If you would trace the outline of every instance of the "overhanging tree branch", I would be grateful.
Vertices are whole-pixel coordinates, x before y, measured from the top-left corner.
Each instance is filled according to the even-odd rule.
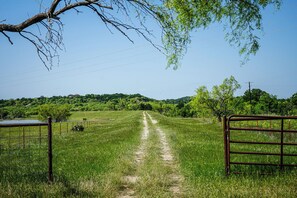
[[[39,57],[48,69],[52,68],[54,58],[58,57],[58,51],[63,48],[63,30],[62,15],[72,10],[80,13],[82,8],[95,13],[99,20],[103,22],[110,31],[114,29],[119,32],[130,41],[133,42],[130,32],[134,32],[142,37],[160,51],[167,55],[168,62],[168,66],[172,65],[177,68],[179,59],[182,57],[190,40],[189,32],[194,29],[205,28],[214,23],[219,22],[226,22],[226,38],[231,45],[235,45],[239,48],[239,52],[248,58],[250,54],[255,54],[258,50],[260,46],[259,38],[257,34],[262,28],[262,18],[261,11],[270,4],[274,4],[279,9],[282,0],[214,0],[210,1],[200,0],[189,0],[185,1],[177,0],[52,0],[49,6],[39,13],[25,20],[19,24],[6,24],[4,20],[0,21],[0,31],[10,44],[13,44],[10,33],[19,33],[20,36],[31,43],[36,48]],[[162,47],[156,44],[152,40],[153,35],[146,23],[147,18],[153,19],[159,26],[161,30]],[[40,34],[35,33],[36,30],[26,28],[37,25],[37,30]],[[43,32],[43,36],[39,35]]]
[[[62,33],[63,25],[60,19],[59,15],[63,14],[71,10],[76,10],[80,7],[86,7],[90,9],[96,13],[105,24],[109,24],[119,31],[132,42],[133,42],[131,38],[127,35],[123,29],[128,30],[132,29],[141,33],[140,29],[134,27],[123,23],[118,20],[112,20],[107,17],[103,14],[102,9],[112,10],[114,7],[101,4],[96,0],[75,1],[67,0],[69,1],[64,0],[64,6],[58,10],[58,7],[62,0],[54,0],[51,5],[49,9],[45,12],[39,13],[27,19],[21,23],[16,25],[10,24],[0,24],[0,31],[8,40],[10,44],[14,44],[13,43],[10,37],[6,32],[14,32],[19,33],[20,36],[31,43],[36,48],[38,56],[41,60],[47,69],[51,69],[53,65],[53,59],[58,56],[57,49],[61,50],[61,48],[63,38]],[[25,31],[25,29],[33,25],[37,25],[39,24],[46,29],[46,36],[43,38],[39,36],[32,31]],[[39,32],[41,32],[39,27],[38,26]]]
[[[3,31],[0,32],[7,38],[11,45],[13,45],[13,43],[10,37]]]
[[[7,33],[19,33],[20,36],[31,43],[36,48],[38,56],[47,69],[51,69],[53,65],[53,59],[58,57],[58,50],[61,50],[63,45],[63,33],[62,35],[63,27],[61,19],[61,15],[71,10],[73,10],[79,13],[79,8],[85,8],[90,10],[95,13],[111,32],[110,26],[111,27],[118,31],[133,43],[133,40],[128,33],[132,31],[135,32],[149,42],[154,47],[165,54],[171,59],[170,63],[177,63],[177,61],[171,61],[176,60],[180,57],[189,37],[176,25],[174,23],[174,19],[171,15],[171,11],[166,8],[163,4],[158,5],[146,0],[118,0],[114,1],[84,0],[53,0],[48,9],[33,16],[16,25],[10,24],[0,24],[0,31],[8,40],[12,45],[13,43],[10,37]],[[153,19],[158,22],[162,30],[162,40],[167,42],[170,45],[164,45],[164,48],[154,43],[151,39],[154,36],[145,24],[146,17],[154,18]],[[38,35],[32,30],[28,30],[26,29],[32,25],[36,25],[39,33],[46,31],[46,35],[42,37]],[[126,21],[123,21],[116,17],[120,13],[125,16]]]

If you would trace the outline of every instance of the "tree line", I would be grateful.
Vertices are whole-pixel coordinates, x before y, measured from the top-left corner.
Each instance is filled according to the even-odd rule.
[[[48,115],[52,117],[57,121],[61,121],[66,119],[71,115],[71,111],[120,111],[149,110],[158,112],[167,116],[194,117],[212,117],[220,121],[223,115],[237,114],[278,115],[297,115],[297,92],[287,99],[279,99],[274,95],[260,89],[256,89],[246,90],[242,96],[235,96],[235,92],[240,88],[240,85],[232,75],[230,78],[226,78],[221,85],[215,85],[210,91],[204,86],[199,87],[196,91],[196,95],[189,97],[185,97],[177,99],[157,100],[143,96],[139,94],[106,94],[100,95],[96,94],[60,96],[32,98],[20,98],[16,99],[0,100],[0,119],[7,119],[22,118],[36,116],[40,119],[46,119]]]

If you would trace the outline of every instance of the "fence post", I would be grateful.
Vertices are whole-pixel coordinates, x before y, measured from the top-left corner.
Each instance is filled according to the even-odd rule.
[[[283,145],[284,141],[283,143],[284,136],[283,132],[284,128],[284,120],[282,117],[281,122],[281,149],[280,147],[281,151],[280,149],[281,154],[280,159],[280,168],[282,171],[284,167],[283,162]]]
[[[48,119],[48,182],[51,183],[53,182],[53,178],[52,165],[52,156],[53,158],[52,153],[52,120],[50,116]]]
[[[226,124],[227,120],[225,115],[223,118],[223,126],[224,142],[225,158],[225,172],[227,176],[229,175],[228,160],[228,153],[227,138],[228,138],[227,135],[227,122]]]

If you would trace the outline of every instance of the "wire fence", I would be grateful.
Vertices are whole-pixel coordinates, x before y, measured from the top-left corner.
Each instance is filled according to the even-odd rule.
[[[61,135],[69,133],[75,131],[77,131],[77,126],[82,126],[84,128],[89,128],[89,127],[98,125],[99,122],[97,121],[71,121],[67,122],[53,122],[52,126],[53,128],[53,134],[56,135]]]
[[[0,179],[1,183],[6,182],[21,182],[25,180],[36,181],[52,181],[52,154],[51,150],[52,148],[51,144],[52,134],[51,120],[50,117],[47,123],[13,124],[0,124],[0,175],[1,175]]]
[[[53,182],[52,163],[52,136],[66,135],[72,133],[75,126],[83,126],[84,129],[98,124],[98,122],[88,121],[78,122],[59,122],[53,123],[48,121],[48,123],[15,124],[0,124],[0,183],[14,182],[12,183],[29,181],[38,182]]]

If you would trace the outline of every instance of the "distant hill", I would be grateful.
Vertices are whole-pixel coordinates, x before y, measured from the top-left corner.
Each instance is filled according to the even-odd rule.
[[[159,100],[154,99],[144,96],[140,94],[130,94],[116,93],[114,94],[89,94],[83,95],[75,94],[71,94],[67,96],[57,96],[47,97],[41,96],[37,98],[21,98],[4,100],[0,100],[0,119],[6,119],[21,118],[33,115],[37,115],[42,107],[42,105],[46,105],[50,104],[52,105],[65,106],[62,108],[67,108],[71,111],[104,111],[109,110],[113,111],[122,110],[150,110],[159,112],[166,115],[177,115],[180,109],[184,107],[185,103],[190,102],[190,97],[185,97],[177,99]]]
[[[191,101],[191,97],[189,96],[184,96],[186,97],[182,97],[177,99],[169,99],[161,100],[164,102],[170,104],[176,104],[183,103],[187,103]]]
[[[5,99],[0,100],[0,107],[19,105],[26,106],[31,106],[40,105],[48,103],[61,104],[72,104],[78,102],[86,103],[91,102],[95,102],[106,103],[109,101],[120,100],[129,100],[134,99],[138,101],[139,102],[163,102],[168,104],[172,104],[187,103],[192,99],[188,96],[176,99],[172,99],[158,100],[144,96],[140,94],[130,94],[116,93],[114,94],[89,94],[83,95],[75,94],[71,94],[67,96],[57,96],[47,97],[41,96],[37,98],[23,98],[11,99],[3,100]]]
[[[66,104],[89,103],[101,103],[105,104],[105,103],[123,100],[129,101],[133,101],[138,103],[142,102],[146,103],[147,102],[159,102],[159,100],[154,99],[144,96],[140,94],[130,94],[116,93],[114,94],[89,94],[83,95],[75,94],[71,94],[67,96],[56,96],[48,97],[42,96],[35,98],[28,98],[6,99],[0,99],[0,108],[2,107],[13,106],[24,106],[22,107],[36,106],[50,103],[55,104]],[[170,103],[170,101],[176,101],[174,100],[169,100],[165,103]]]

